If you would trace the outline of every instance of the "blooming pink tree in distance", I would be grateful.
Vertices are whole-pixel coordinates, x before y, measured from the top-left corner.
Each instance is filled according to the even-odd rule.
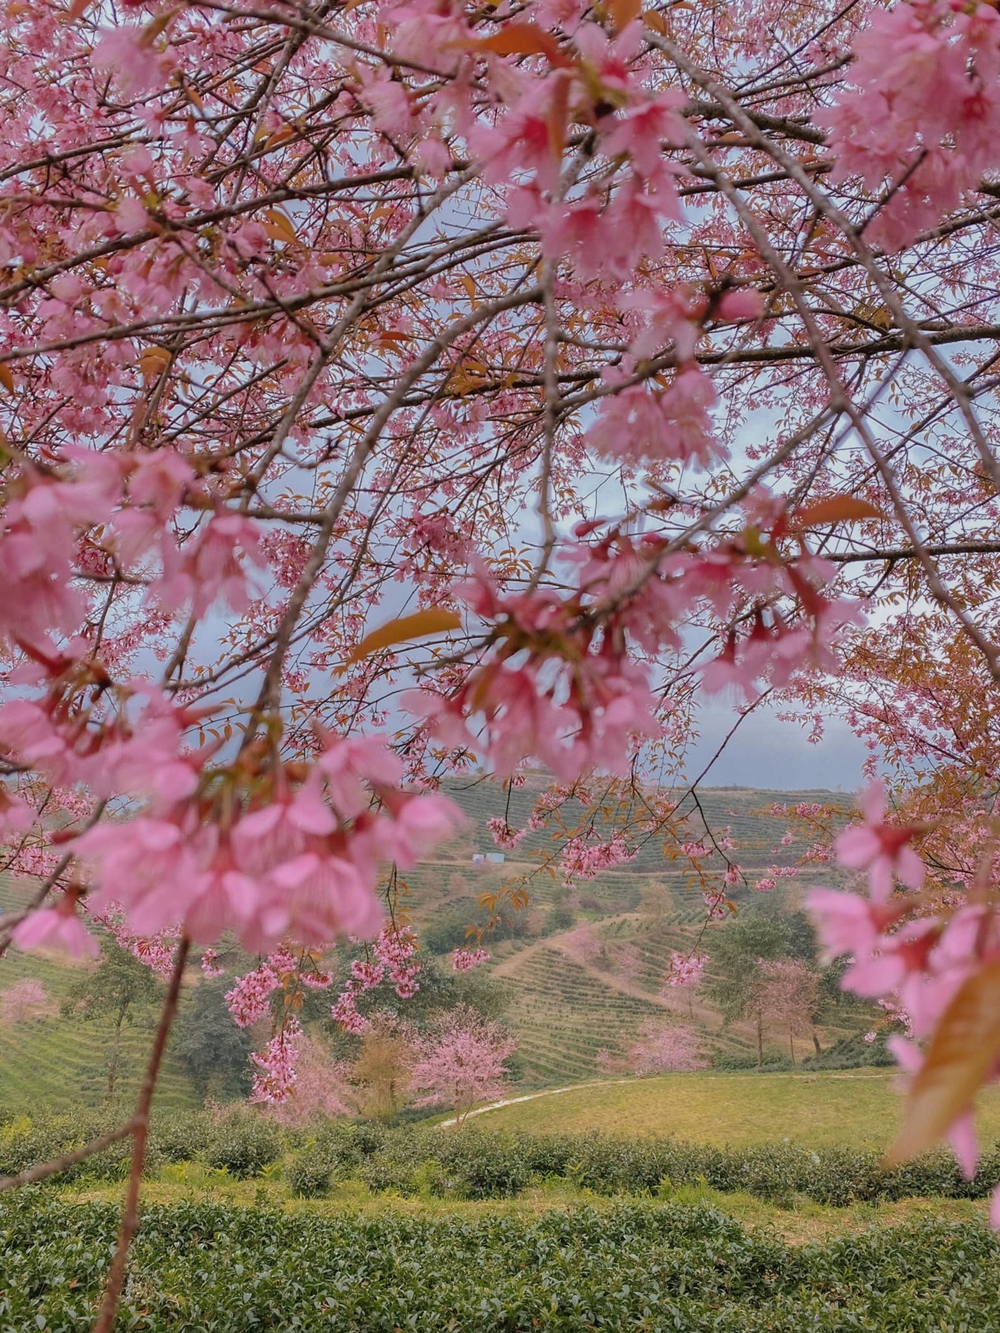
[[[48,993],[42,983],[34,978],[24,977],[0,993],[0,1023],[14,1025],[41,1014],[45,1009],[49,1001]]]
[[[506,1062],[515,1050],[515,1040],[501,1025],[484,1019],[468,1006],[459,1005],[447,1014],[434,1034],[422,1041],[412,1072],[412,1087],[422,1094],[414,1101],[416,1106],[446,1105],[454,1111],[456,1126],[460,1127],[475,1104],[501,1097],[505,1088]]]
[[[615,957],[615,967],[619,975],[630,984],[637,984],[645,970],[645,962],[641,951],[635,943],[628,942],[619,949]]]
[[[779,1027],[788,1040],[791,1062],[795,1061],[794,1037],[803,1032],[814,1032],[814,1021],[819,1002],[819,975],[800,960],[794,959],[761,960],[760,968],[761,974],[759,1001],[760,1010],[767,1020]]]
[[[898,1050],[914,1074],[903,1154],[950,1130],[970,1162],[967,1110],[1000,1061],[1000,946],[995,919],[998,633],[997,245],[1000,18],[992,5],[963,0],[701,6],[556,0],[481,6],[458,0],[365,0],[351,5],[135,0],[123,5],[9,4],[0,19],[0,450],[4,463],[0,521],[0,823],[5,869],[25,880],[24,903],[0,918],[0,947],[94,949],[93,922],[106,922],[171,973],[142,1096],[127,1126],[135,1158],[98,1333],[110,1330],[134,1231],[150,1101],[191,952],[233,937],[276,975],[263,1086],[276,1098],[292,1090],[297,996],[337,940],[355,940],[350,978],[331,1006],[346,1028],[364,1028],[357,997],[386,980],[403,996],[419,984],[402,906],[406,871],[452,838],[459,819],[439,780],[478,764],[516,784],[531,763],[555,775],[526,827],[554,837],[553,872],[614,875],[647,842],[695,863],[707,915],[723,918],[743,872],[707,840],[695,856],[680,805],[699,780],[684,758],[703,696],[727,691],[739,721],[772,701],[807,723],[836,709],[867,739],[894,792],[891,815],[867,801],[863,829],[840,845],[845,866],[872,872],[872,897],[815,898],[828,946],[854,955],[850,985],[901,998],[916,1044]],[[252,1006],[271,982],[263,974],[238,994]]]
[[[345,1063],[334,1060],[318,1041],[304,1032],[299,1036],[294,1084],[289,1096],[271,1103],[269,1115],[279,1123],[293,1127],[303,1127],[320,1120],[347,1115],[351,1111],[348,1067]]]
[[[626,1063],[630,1071],[639,1075],[652,1075],[680,1071],[691,1071],[707,1067],[708,1062],[701,1051],[697,1034],[688,1026],[650,1018],[642,1023],[637,1040],[629,1050]]]

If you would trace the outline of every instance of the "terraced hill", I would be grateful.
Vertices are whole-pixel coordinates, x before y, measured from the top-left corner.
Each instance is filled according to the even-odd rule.
[[[595,1077],[605,1065],[600,1053],[621,1054],[645,1019],[672,1016],[699,1029],[707,1051],[750,1059],[756,1044],[749,1028],[723,1027],[719,1013],[698,995],[662,989],[670,953],[704,946],[706,926],[701,880],[691,862],[665,859],[662,839],[632,828],[629,837],[638,857],[567,889],[551,861],[559,850],[551,828],[531,833],[503,865],[476,866],[472,856],[496,849],[485,821],[502,816],[515,828],[524,828],[545,780],[532,774],[525,787],[508,791],[487,779],[452,779],[445,787],[469,817],[468,826],[439,856],[408,875],[408,907],[421,934],[444,954],[462,940],[469,921],[488,919],[478,900],[513,883],[527,890],[528,906],[522,911],[503,910],[501,924],[485,941],[493,957],[489,970],[509,991],[509,1018],[519,1037],[521,1070],[527,1087],[543,1087]],[[94,1023],[60,1021],[57,1009],[80,964],[12,952],[0,962],[0,991],[27,975],[42,982],[51,1000],[48,1013],[0,1029],[0,1107],[100,1105],[111,1033]],[[712,835],[731,838],[746,882],[729,891],[736,901],[747,898],[767,865],[794,865],[806,845],[799,836],[783,845],[788,820],[769,812],[775,802],[847,800],[829,794],[711,788],[677,804],[682,838],[697,843]],[[126,1031],[121,1095],[134,1090],[150,1033],[140,1026]],[[164,1103],[191,1104],[195,1095],[178,1061],[169,1054],[160,1095]],[[865,1016],[832,1014],[820,1031],[824,1047],[868,1024]],[[573,830],[584,808],[567,801],[552,823]],[[799,875],[780,880],[776,892],[785,903],[796,901]],[[723,863],[719,855],[705,863],[707,882],[717,884]],[[0,882],[0,908],[17,901],[21,890]],[[442,921],[453,922],[451,941],[440,929]],[[825,866],[823,880],[834,878]]]
[[[621,1054],[645,1018],[673,1016],[700,1031],[706,1051],[748,1061],[756,1052],[756,1037],[747,1024],[724,1027],[718,1010],[702,998],[662,987],[671,952],[705,948],[717,924],[707,925],[702,887],[717,886],[724,865],[719,855],[703,863],[664,858],[663,838],[645,837],[640,828],[630,840],[640,855],[568,890],[551,864],[559,849],[549,829],[529,834],[501,866],[472,866],[473,855],[497,850],[485,821],[499,814],[514,828],[524,828],[544,782],[530,778],[525,787],[507,792],[485,779],[451,780],[445,787],[469,817],[469,826],[438,863],[424,865],[412,879],[414,919],[434,939],[433,924],[452,908],[458,927],[474,917],[477,898],[512,884],[525,888],[530,902],[523,912],[507,912],[507,925],[486,940],[493,957],[492,974],[503,980],[511,996],[510,1019],[520,1038],[519,1056],[526,1085],[540,1087],[594,1077],[602,1069],[601,1053]],[[840,806],[846,816],[849,800],[835,793],[713,788],[678,802],[680,838],[694,843],[726,838],[736,845],[729,855],[742,866],[743,883],[726,891],[736,903],[748,900],[768,866],[796,866],[807,844],[800,832],[784,843],[790,820],[771,811],[772,805],[811,802]],[[869,1025],[865,1015],[833,1009],[817,1032],[825,1048]],[[795,905],[805,879],[797,873],[779,880],[774,893],[784,905]],[[584,813],[583,807],[568,800],[554,822],[572,831]],[[823,866],[822,882],[837,883],[836,868]],[[775,1055],[788,1050],[781,1038],[767,1043]],[[705,866],[705,885],[698,875],[699,863]],[[807,882],[819,877],[812,867]]]
[[[106,1069],[112,1043],[110,1027],[96,1022],[59,1018],[59,1005],[86,965],[60,956],[37,954],[25,955],[12,948],[0,962],[0,990],[6,991],[25,976],[42,983],[49,998],[41,1013],[13,1024],[0,1024],[0,1108],[22,1111],[41,1108],[60,1114],[84,1107],[99,1107],[106,1098]],[[123,1029],[116,1098],[131,1103],[137,1091],[151,1036],[150,1028],[140,1023]],[[197,1106],[198,1100],[183,1067],[168,1050],[157,1094],[159,1105],[180,1108]],[[16,886],[0,882],[0,908],[10,908],[21,899]]]

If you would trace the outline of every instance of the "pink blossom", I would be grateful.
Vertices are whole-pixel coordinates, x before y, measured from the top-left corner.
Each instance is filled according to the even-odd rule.
[[[235,612],[245,611],[249,603],[246,564],[261,566],[265,563],[260,541],[260,529],[255,521],[234,513],[224,513],[213,517],[203,529],[182,546],[166,544],[163,551],[163,575],[156,585],[156,599],[165,610],[178,610],[187,606],[195,617],[202,617],[219,598]]]
[[[90,56],[94,69],[113,75],[121,92],[127,96],[138,96],[162,88],[165,82],[162,60],[145,30],[134,26],[99,30],[100,39]]]
[[[487,825],[496,846],[514,851],[527,834],[528,828],[516,830],[509,825],[506,820],[498,817],[492,817],[487,820]]]
[[[287,1019],[281,1030],[269,1041],[263,1052],[251,1054],[251,1059],[258,1068],[249,1101],[276,1104],[284,1103],[292,1093],[297,1083],[296,1061],[298,1056],[302,1030],[297,1020],[293,1017]]]
[[[706,955],[696,953],[686,954],[671,950],[667,973],[664,979],[664,985],[671,988],[676,987],[697,986],[701,980],[707,960]]]
[[[827,962],[845,954],[863,956],[871,951],[880,933],[879,919],[870,901],[854,894],[818,887],[809,890],[805,897],[806,906],[816,922],[819,937]]]
[[[670,459],[694,463],[705,468],[725,457],[726,451],[714,437],[709,411],[716,398],[710,379],[698,368],[691,366],[677,374],[668,390],[652,392],[640,385],[633,386],[603,400],[597,421],[584,438],[599,453],[638,462],[650,459]]]
[[[423,1094],[415,1101],[415,1105],[449,1105],[454,1109],[459,1123],[475,1103],[494,1099],[503,1093],[507,1061],[515,1048],[515,1041],[499,1024],[484,1020],[473,1010],[460,1005],[442,1020],[435,1035],[421,1043],[420,1056],[412,1071],[412,1085]]]
[[[885,823],[886,802],[884,790],[873,784],[863,792],[860,801],[865,822],[862,826],[845,829],[836,839],[835,850],[840,863],[851,868],[868,870],[873,900],[884,902],[891,896],[894,874],[911,889],[919,890],[924,883],[925,866],[909,843],[921,832],[916,826],[890,826]]]
[[[451,956],[451,962],[452,970],[456,972],[467,972],[476,966],[489,961],[490,955],[486,950],[479,948],[471,950],[460,947],[454,950]]]
[[[206,949],[202,954],[200,961],[201,970],[206,977],[213,978],[224,975],[226,969],[218,964],[217,959],[217,952],[213,949]]]
[[[64,951],[75,956],[87,955],[96,956],[98,952],[97,941],[86,929],[77,913],[74,898],[66,894],[55,908],[44,908],[33,911],[14,927],[11,936],[12,942],[21,950],[52,949]]]
[[[252,1026],[268,1013],[270,996],[280,985],[279,977],[269,962],[264,962],[251,972],[236,980],[234,987],[226,993],[226,999],[235,1022],[241,1027]]]

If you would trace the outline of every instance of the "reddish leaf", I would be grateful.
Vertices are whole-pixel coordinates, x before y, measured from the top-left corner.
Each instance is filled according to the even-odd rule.
[[[642,6],[641,0],[609,0],[609,8],[616,27],[619,31],[641,14]]]
[[[544,54],[554,63],[562,64],[566,63],[557,40],[552,34],[533,23],[510,22],[499,31],[488,38],[469,41],[461,44],[470,49],[502,55],[525,55]]]
[[[818,502],[798,511],[794,517],[796,527],[802,529],[821,526],[841,522],[849,522],[869,518],[885,518],[884,514],[865,500],[846,495],[838,495]]]
[[[461,627],[461,619],[455,612],[441,607],[430,607],[406,616],[394,619],[366,635],[353,650],[346,660],[346,666],[368,657],[375,652],[399,643]]]

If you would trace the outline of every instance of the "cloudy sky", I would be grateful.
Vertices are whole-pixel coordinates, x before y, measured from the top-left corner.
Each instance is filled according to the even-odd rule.
[[[861,784],[861,766],[867,753],[864,745],[841,720],[828,719],[823,740],[810,745],[807,730],[793,723],[779,721],[773,713],[762,708],[746,718],[703,780],[709,786],[735,785],[783,790],[820,789],[855,791]],[[732,706],[713,702],[704,706],[700,714],[701,739],[693,749],[687,775],[692,778],[709,761],[734,723]]]

